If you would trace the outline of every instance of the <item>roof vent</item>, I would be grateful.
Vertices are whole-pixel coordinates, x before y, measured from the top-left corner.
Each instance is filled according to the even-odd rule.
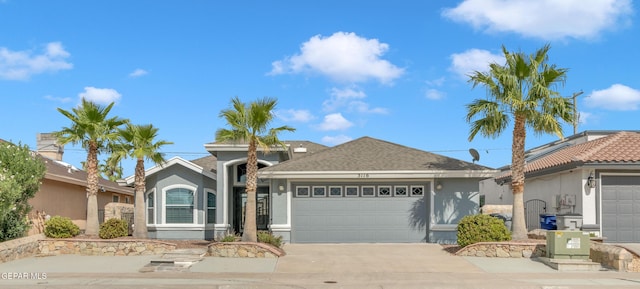
[[[294,153],[305,153],[307,152],[307,148],[305,147],[298,147],[293,149]]]

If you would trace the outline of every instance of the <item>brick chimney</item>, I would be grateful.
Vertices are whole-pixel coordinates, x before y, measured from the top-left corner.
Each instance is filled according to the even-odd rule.
[[[37,152],[43,156],[49,158],[60,161],[62,161],[64,150],[63,146],[58,145],[57,140],[54,134],[50,133],[37,133]]]

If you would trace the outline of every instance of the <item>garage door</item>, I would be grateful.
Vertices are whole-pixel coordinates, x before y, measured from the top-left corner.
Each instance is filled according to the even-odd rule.
[[[619,243],[632,242],[640,242],[640,176],[602,176],[602,230],[607,242],[615,242]]]
[[[395,243],[408,242],[425,242],[427,234],[426,230],[428,215],[425,197],[369,197],[349,198],[293,198],[292,215],[292,243],[346,243],[379,242]]]

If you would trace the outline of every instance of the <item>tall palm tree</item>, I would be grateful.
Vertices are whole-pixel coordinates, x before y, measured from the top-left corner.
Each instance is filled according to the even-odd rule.
[[[90,235],[98,235],[99,227],[97,197],[99,186],[98,154],[107,150],[110,143],[114,141],[118,136],[117,131],[118,127],[128,122],[128,120],[116,117],[107,117],[114,104],[114,102],[104,107],[83,98],[81,104],[70,112],[60,108],[56,109],[73,123],[68,127],[64,127],[59,131],[55,133],[61,145],[64,145],[68,143],[79,144],[87,151],[86,168],[87,172],[87,212],[85,234]]]
[[[277,104],[276,99],[266,97],[248,104],[241,102],[239,97],[232,98],[231,108],[225,109],[220,112],[220,117],[224,118],[230,127],[229,129],[220,129],[216,131],[216,141],[221,142],[237,142],[248,143],[246,190],[247,196],[244,225],[242,237],[242,241],[253,242],[257,242],[256,209],[257,171],[258,170],[257,155],[257,149],[260,148],[266,153],[274,146],[286,147],[285,143],[278,139],[278,133],[285,131],[295,131],[294,127],[284,126],[273,128],[268,128],[274,116],[273,112]]]
[[[466,119],[471,125],[469,137],[469,142],[479,133],[486,137],[496,138],[513,122],[513,127],[511,175],[511,182],[513,197],[513,227],[512,238],[517,239],[527,239],[527,230],[525,221],[523,197],[524,191],[525,143],[527,127],[537,134],[552,133],[562,137],[561,121],[570,123],[574,120],[573,105],[570,98],[562,97],[554,88],[559,85],[563,85],[566,78],[567,69],[548,64],[548,52],[551,47],[547,44],[531,55],[526,55],[521,52],[513,53],[502,47],[503,53],[507,64],[501,65],[494,63],[489,66],[489,71],[485,72],[476,71],[470,77],[469,82],[473,83],[474,88],[479,85],[484,86],[487,90],[487,99],[477,99],[467,105],[467,114]]]
[[[134,227],[133,236],[136,238],[147,238],[147,228],[146,224],[144,194],[146,189],[145,174],[145,160],[149,160],[156,164],[160,164],[165,163],[164,154],[159,151],[161,147],[174,143],[162,140],[155,141],[158,134],[158,129],[151,124],[145,125],[134,125],[127,123],[124,129],[119,129],[119,142],[113,145],[113,149],[110,161],[117,163],[123,158],[131,158],[136,160],[134,179],[135,202],[134,203]]]

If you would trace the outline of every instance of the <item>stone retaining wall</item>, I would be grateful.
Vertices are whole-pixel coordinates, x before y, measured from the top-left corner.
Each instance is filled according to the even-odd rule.
[[[601,263],[603,267],[623,272],[640,272],[640,256],[635,255],[624,248],[613,245],[599,243],[597,242],[591,242],[590,251],[590,258],[595,262]]]
[[[278,248],[262,243],[240,242],[218,242],[216,243],[212,243],[208,248],[208,255],[214,257],[227,257],[250,258],[277,258],[285,255],[284,251]]]
[[[18,259],[34,256],[39,253],[39,248],[38,241],[45,238],[43,234],[40,234],[12,240],[0,243],[0,263],[12,261]]]
[[[546,254],[546,245],[542,243],[525,243],[493,242],[480,242],[465,247],[457,252],[456,255],[461,256],[489,257],[510,258],[529,258],[545,256]]]
[[[131,240],[113,239],[109,240],[87,239],[44,239],[39,241],[39,255],[46,255],[74,254],[81,255],[104,256],[122,256],[145,255],[159,255],[176,249],[175,244],[152,240]]]

